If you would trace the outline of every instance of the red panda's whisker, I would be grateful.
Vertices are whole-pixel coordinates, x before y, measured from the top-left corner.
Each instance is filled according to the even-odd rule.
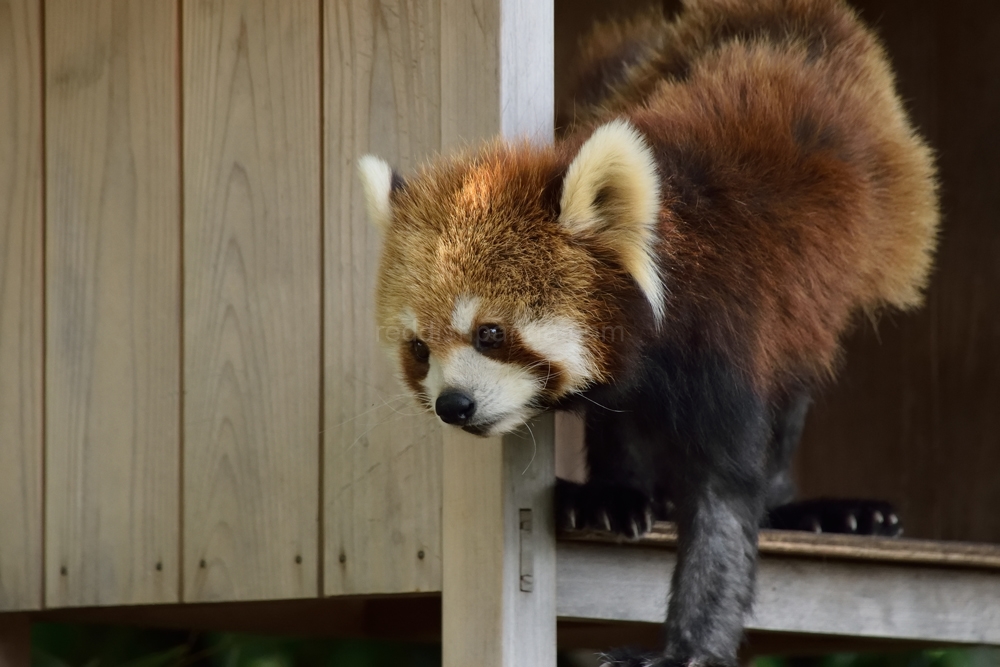
[[[528,423],[527,418],[521,422],[527,429],[532,438],[533,446],[533,453],[531,458],[529,462],[521,474],[524,476],[532,464],[535,459],[537,452],[537,442],[534,435],[533,431]]]
[[[382,402],[382,404],[376,405],[369,409],[357,414],[353,417],[347,419],[335,424],[330,425],[327,429],[323,429],[324,431],[332,428],[336,428],[363,416],[388,405],[387,401],[397,401],[401,399],[409,398],[410,394],[402,393],[384,400],[380,395],[379,398]]]

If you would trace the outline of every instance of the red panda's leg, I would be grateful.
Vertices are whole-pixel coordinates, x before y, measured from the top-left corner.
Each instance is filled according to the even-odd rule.
[[[634,655],[624,652],[610,654],[606,664],[618,667],[727,667],[735,665],[744,622],[752,604],[757,558],[757,536],[767,485],[763,467],[769,431],[762,406],[751,396],[727,395],[727,389],[717,392],[688,376],[672,386],[685,385],[681,391],[665,396],[676,409],[662,411],[665,427],[662,432],[670,462],[679,536],[677,564],[673,573],[666,625],[666,648],[660,656]]]
[[[752,604],[757,560],[757,535],[762,505],[761,494],[732,488],[728,483],[709,477],[678,506],[678,525],[679,533],[678,560],[672,580],[666,627],[667,641],[664,664],[693,665],[734,665],[746,618]]]
[[[650,351],[626,414],[633,422],[633,431],[644,435],[630,446],[659,453],[659,464],[652,468],[669,483],[678,529],[678,561],[673,573],[666,625],[666,647],[662,656],[651,662],[623,662],[627,665],[735,665],[745,619],[752,603],[757,559],[757,535],[767,492],[766,462],[771,430],[768,407],[742,373],[724,357],[666,348]]]
[[[894,537],[902,534],[903,528],[897,511],[891,503],[882,500],[823,498],[795,502],[795,491],[790,472],[792,458],[800,440],[811,400],[806,390],[798,389],[788,392],[788,398],[777,407],[772,423],[772,436],[768,454],[768,489],[766,501],[767,515],[763,526],[777,529],[815,532],[872,535]]]
[[[608,531],[629,539],[635,539],[650,531],[654,519],[664,519],[661,504],[653,501],[658,497],[649,474],[649,462],[635,461],[624,439],[622,419],[613,411],[597,407],[588,411],[586,421],[586,444],[588,480],[584,485],[557,479],[556,495],[557,520],[561,529],[591,529]]]
[[[795,489],[791,474],[792,458],[801,438],[811,400],[809,392],[803,388],[788,391],[788,397],[776,407],[772,421],[772,438],[768,449],[767,480],[768,487],[766,501],[766,508],[771,509],[792,501],[795,496]]]

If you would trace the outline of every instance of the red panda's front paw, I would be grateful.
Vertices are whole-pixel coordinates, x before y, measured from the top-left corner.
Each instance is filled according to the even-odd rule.
[[[637,539],[651,531],[654,518],[652,504],[644,494],[630,487],[622,485],[594,483],[580,484],[558,479],[556,487],[556,510],[558,527],[562,530],[596,530],[610,532],[626,539]]]
[[[770,510],[767,517],[767,527],[788,530],[804,530],[809,532],[851,534],[890,537],[900,537],[904,531],[897,510],[888,502],[876,500],[821,498],[790,503]]]

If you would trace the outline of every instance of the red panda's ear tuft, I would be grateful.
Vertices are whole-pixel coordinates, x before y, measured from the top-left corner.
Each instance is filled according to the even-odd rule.
[[[401,178],[384,160],[372,155],[366,155],[358,160],[358,171],[363,188],[368,217],[370,222],[383,233],[387,230],[392,219],[391,196],[394,191],[403,187]]]
[[[570,233],[609,250],[616,255],[649,301],[658,324],[662,319],[664,308],[664,289],[656,258],[656,231],[660,208],[660,181],[652,151],[644,137],[626,120],[618,119],[599,127],[582,146],[570,165],[563,183],[559,221]]]

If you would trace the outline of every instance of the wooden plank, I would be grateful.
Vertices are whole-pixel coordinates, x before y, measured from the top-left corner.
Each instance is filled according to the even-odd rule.
[[[512,435],[483,442],[453,428],[445,431],[443,487],[443,661],[444,667],[529,665],[547,667],[555,666],[555,601],[550,592],[554,554],[554,530],[551,506],[554,481],[554,428],[552,415],[546,415],[535,429],[537,456],[532,475],[519,473],[525,442]],[[553,140],[553,3],[530,0],[441,0],[441,139],[444,150],[498,135],[508,138],[529,137],[537,141]],[[531,509],[532,592],[522,591],[515,567],[520,567],[519,533],[515,510]]]
[[[453,148],[499,134],[509,138],[526,136],[541,141],[551,141],[553,136],[554,99],[553,46],[554,23],[552,2],[528,0],[442,0],[441,69],[441,138],[443,149]]]
[[[38,608],[42,601],[42,432],[43,304],[41,27],[38,0],[0,0],[0,90],[5,91],[0,97],[0,369],[0,495],[0,607],[0,611]]]
[[[1000,545],[986,544],[831,534],[816,534],[797,531],[761,530],[759,537],[759,552],[768,555],[807,556],[821,558],[890,563],[917,564],[1000,570]],[[678,536],[675,523],[657,521],[649,534],[638,540],[635,544],[675,548]],[[573,540],[617,543],[616,537],[606,532],[592,531],[566,531],[561,537]]]
[[[978,644],[1000,644],[1000,574],[962,569],[819,561],[808,558],[763,558],[758,571],[757,599],[747,629]],[[675,554],[664,549],[561,542],[558,551],[558,614],[563,618],[649,622],[663,622],[670,578],[676,559]]]
[[[327,0],[324,11],[325,32],[326,186],[324,482],[325,590],[326,595],[436,591],[441,590],[441,428],[435,416],[421,410],[393,375],[375,332],[374,287],[380,244],[379,234],[366,222],[363,197],[356,171],[356,158],[368,152],[377,154],[405,173],[440,148],[439,2],[352,0],[348,2]]]
[[[550,414],[533,421],[532,432],[484,440],[455,429],[444,431],[443,548],[444,561],[442,602],[443,666],[475,665],[512,667],[521,665],[554,666],[556,653],[555,578],[555,548],[552,497],[554,475],[553,420]]]
[[[185,601],[197,601],[300,597],[318,594],[319,429],[320,421],[320,194],[319,3],[306,1],[199,0],[183,6],[184,191],[184,346],[184,525]]]
[[[46,429],[47,463],[46,512],[46,602],[49,606],[167,602],[178,599],[179,479],[179,186],[176,3],[138,3],[115,0],[53,0],[46,4],[46,106],[47,294]]]
[[[0,667],[31,667],[31,623],[28,615],[18,614],[0,614]]]

